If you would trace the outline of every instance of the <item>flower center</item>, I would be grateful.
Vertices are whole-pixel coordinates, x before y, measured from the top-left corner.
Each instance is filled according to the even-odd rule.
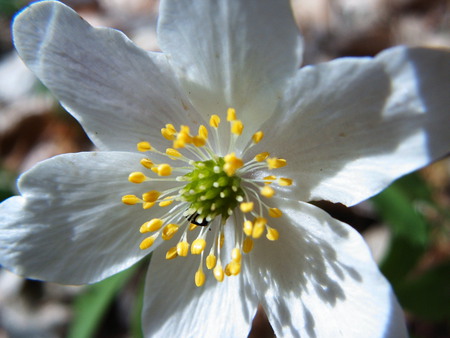
[[[126,195],[122,197],[122,202],[127,205],[141,205],[146,210],[158,205],[163,211],[161,216],[153,218],[141,225],[140,232],[147,235],[139,245],[142,250],[148,249],[159,239],[166,241],[170,240],[180,233],[177,244],[169,249],[166,254],[166,259],[170,260],[190,254],[200,255],[200,262],[194,278],[196,286],[201,286],[205,283],[206,277],[203,266],[212,271],[217,281],[222,282],[225,276],[231,276],[240,274],[243,254],[251,253],[255,241],[265,233],[268,240],[273,241],[279,239],[278,231],[269,225],[268,218],[277,218],[282,216],[282,211],[268,205],[266,201],[275,195],[274,183],[283,186],[291,186],[292,179],[270,175],[260,179],[253,179],[255,171],[266,169],[273,170],[287,165],[286,160],[270,156],[267,152],[259,153],[246,163],[242,160],[248,150],[263,139],[264,133],[260,130],[254,134],[251,143],[241,151],[239,158],[233,151],[224,156],[218,156],[208,140],[209,131],[203,124],[199,127],[197,135],[191,135],[189,126],[181,126],[177,131],[172,124],[168,124],[160,131],[165,140],[172,141],[172,148],[168,148],[163,152],[155,148],[148,142],[144,141],[137,144],[138,151],[154,153],[165,157],[179,166],[166,163],[156,163],[146,156],[139,162],[148,173],[134,172],[129,175],[129,181],[136,184],[148,185],[152,190],[143,190],[141,197],[134,195]],[[241,121],[237,119],[235,109],[229,108],[227,114],[227,120],[230,124],[229,149],[234,149],[236,140],[242,133],[244,127]],[[235,236],[234,241],[231,252],[223,252],[225,226],[234,226]],[[220,117],[212,114],[209,124],[214,133],[214,144],[218,145],[220,140],[219,131]],[[170,183],[171,187],[163,191],[157,190],[158,182]],[[230,261],[223,265],[222,260]],[[226,221],[233,215],[232,221]],[[205,253],[209,248],[208,253],[204,259]]]

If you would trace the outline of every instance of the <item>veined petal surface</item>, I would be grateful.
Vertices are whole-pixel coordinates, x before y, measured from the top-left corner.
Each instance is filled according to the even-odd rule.
[[[158,29],[158,36],[162,50],[170,56],[171,63],[177,68],[192,102],[198,111],[205,116],[224,112],[229,107],[236,108],[246,127],[245,133],[251,134],[265,120],[273,114],[283,82],[294,73],[301,63],[302,43],[287,0],[254,0],[236,1],[206,0],[186,1],[162,0]]]
[[[224,338],[233,337],[247,337],[250,330],[252,321],[257,309],[258,302],[247,278],[247,273],[242,273],[237,277],[225,277],[224,281],[220,283],[214,278],[211,271],[203,267],[206,278],[205,284],[201,287],[197,287],[194,283],[194,273],[198,268],[201,256],[189,255],[185,257],[178,257],[168,262],[165,258],[166,252],[173,243],[164,243],[153,254],[147,276],[142,319],[144,334],[149,337],[220,337]],[[225,237],[227,239],[232,239],[231,229],[227,227]],[[231,240],[225,240],[224,252],[229,252],[225,248],[233,244]],[[243,263],[243,269],[246,269],[246,263]],[[222,261],[223,266],[226,261]]]
[[[14,272],[32,278],[69,284],[80,284],[96,282],[127,268],[150,252],[140,250],[139,245],[143,238],[139,231],[140,225],[149,220],[149,212],[140,206],[124,206],[121,201],[122,196],[131,193],[138,194],[139,189],[129,182],[127,178],[130,172],[139,170],[139,154],[112,152],[92,152],[61,155],[40,163],[21,177],[19,181],[19,188],[22,196],[13,197],[0,204],[0,264]],[[152,209],[155,218],[163,211]],[[158,190],[165,185],[158,184]]]
[[[283,169],[286,175],[294,179],[296,186],[289,198],[305,200],[327,200],[353,205],[379,192],[397,178],[421,167],[450,152],[450,134],[448,126],[450,75],[450,51],[414,48],[396,47],[379,54],[376,58],[345,58],[318,65],[301,69],[291,84],[279,109],[285,113],[267,122],[266,137],[273,140],[272,150],[288,159],[289,165]]]
[[[198,121],[199,117],[190,104],[179,84],[164,55],[160,53],[149,53],[137,47],[121,32],[108,28],[93,28],[71,9],[59,2],[49,2],[45,1],[33,4],[15,18],[13,29],[14,43],[21,57],[37,76],[56,96],[67,110],[78,119],[96,146],[104,150],[134,150],[135,143],[155,137],[160,138],[160,130],[166,123],[185,124],[189,121]]]
[[[402,310],[397,302],[389,284],[379,271],[364,241],[358,233],[348,225],[334,219],[322,210],[306,203],[274,198],[278,208],[282,208],[285,213],[278,223],[279,240],[264,246],[256,245],[250,257],[249,271],[259,298],[278,337],[344,337],[348,338],[369,337],[406,337]]]

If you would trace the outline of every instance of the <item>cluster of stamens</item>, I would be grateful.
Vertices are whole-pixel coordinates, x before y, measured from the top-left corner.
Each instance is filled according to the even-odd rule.
[[[140,230],[142,234],[152,234],[141,241],[140,249],[145,250],[151,247],[157,239],[170,240],[182,229],[177,244],[169,249],[166,254],[166,259],[170,260],[190,254],[200,255],[200,263],[195,275],[195,285],[202,286],[205,282],[206,276],[203,270],[203,265],[212,272],[217,281],[222,282],[225,276],[237,275],[241,272],[242,253],[248,254],[253,248],[254,240],[266,233],[266,238],[272,241],[277,240],[279,236],[278,231],[269,225],[268,218],[279,218],[283,213],[277,208],[271,207],[264,202],[275,195],[274,182],[284,187],[292,184],[292,179],[270,175],[260,180],[250,179],[248,173],[261,169],[276,169],[286,166],[286,160],[272,157],[266,152],[260,153],[245,164],[241,157],[253,146],[263,139],[264,133],[260,130],[254,134],[251,142],[238,157],[231,151],[222,157],[216,155],[208,139],[208,128],[202,124],[198,129],[197,135],[191,135],[190,128],[182,125],[178,130],[170,123],[160,130],[165,140],[172,141],[172,146],[163,152],[156,149],[148,142],[144,141],[137,144],[138,151],[154,153],[165,156],[171,161],[186,163],[180,166],[173,166],[167,163],[155,163],[149,158],[145,157],[139,162],[149,174],[142,172],[132,172],[129,176],[129,181],[136,184],[144,184],[148,181],[154,187],[158,181],[168,181],[173,182],[174,187],[164,191],[152,190],[145,191],[140,197],[133,195],[122,196],[122,203],[129,205],[141,204],[144,209],[149,209],[157,205],[168,210],[162,216],[150,220],[141,225]],[[235,225],[241,224],[242,228],[236,228],[235,244],[229,254],[230,260],[227,264],[222,264],[222,259],[227,254],[220,254],[225,238],[223,229],[231,223],[226,220],[234,214]],[[230,124],[230,142],[229,149],[233,149],[237,138],[242,134],[244,127],[243,123],[237,119],[235,110],[231,108],[227,110],[227,120]],[[212,114],[209,124],[213,131],[216,144],[218,144],[220,117]],[[206,256],[208,233],[212,233],[214,237]],[[190,243],[188,237],[196,237]]]

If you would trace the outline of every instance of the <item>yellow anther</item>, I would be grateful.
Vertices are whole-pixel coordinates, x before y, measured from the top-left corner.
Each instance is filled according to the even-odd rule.
[[[241,250],[238,248],[233,248],[231,254],[232,260],[237,262],[241,262],[242,257]]]
[[[154,202],[158,199],[161,194],[159,191],[154,190],[146,192],[142,195],[142,199],[146,202]]]
[[[222,282],[224,279],[224,271],[219,261],[218,264],[214,267],[213,272],[214,276],[218,282]]]
[[[253,248],[254,243],[251,237],[246,237],[243,242],[242,247],[243,252],[246,253],[250,253]]]
[[[242,202],[240,205],[240,210],[245,213],[251,212],[253,210],[254,204],[253,202]]]
[[[244,233],[248,236],[251,236],[253,231],[253,222],[249,220],[246,220],[243,225],[243,229]]]
[[[175,149],[171,148],[167,148],[166,151],[166,153],[168,156],[178,158],[176,157],[181,157],[183,156],[180,152]]]
[[[236,112],[234,108],[228,108],[227,113],[227,121],[235,121],[237,117],[236,116]]]
[[[178,255],[184,257],[188,255],[189,249],[190,244],[186,241],[182,241],[178,243],[176,247],[177,247],[177,251]]]
[[[283,167],[287,165],[287,161],[285,159],[273,158],[268,158],[267,160],[268,168],[271,169],[275,169]]]
[[[266,185],[260,189],[260,192],[262,196],[269,198],[273,197],[275,195],[275,191],[271,186],[267,185]]]
[[[231,129],[231,133],[235,134],[236,135],[241,135],[243,131],[244,127],[243,123],[239,120],[234,120],[236,121],[232,121]]]
[[[170,205],[174,202],[174,198],[173,196],[169,196],[169,197],[164,198],[164,200],[159,203],[159,206],[162,207],[166,207]]]
[[[244,163],[243,163],[242,159],[236,157],[235,153],[234,152],[229,154],[224,157],[225,163],[223,167],[223,169],[227,174],[229,176],[233,176],[237,169],[241,168],[242,167]]]
[[[166,139],[170,141],[172,141],[176,138],[175,137],[176,130],[172,130],[168,128],[162,128],[161,131],[162,136]]]
[[[172,167],[168,164],[159,164],[157,168],[157,174],[160,176],[167,176],[171,175],[172,171]]]
[[[133,195],[126,195],[122,197],[122,203],[123,203],[127,205],[134,205],[140,202],[141,201],[137,196]]]
[[[139,246],[141,250],[145,250],[151,247],[155,241],[155,240],[157,236],[156,234],[154,235],[153,235],[144,239]]]
[[[217,257],[213,254],[211,252],[206,258],[206,266],[209,270],[213,269],[216,265],[217,261]]]
[[[252,137],[252,140],[254,144],[256,144],[260,142],[263,138],[264,137],[264,133],[261,131],[256,132]]]
[[[273,175],[270,175],[265,177],[262,179],[269,182],[264,182],[267,184],[273,183],[270,181],[273,181],[277,179],[277,177]]]
[[[267,152],[263,152],[261,153],[256,155],[254,159],[258,162],[261,162],[267,159],[270,154]]]
[[[217,239],[217,244],[219,247],[220,248],[224,247],[223,246],[225,237],[223,233],[221,233],[219,237]]]
[[[143,173],[139,172],[134,172],[129,175],[128,179],[130,182],[138,184],[144,182],[146,180],[146,176]]]
[[[180,227],[176,224],[171,224],[173,223],[169,224],[162,230],[162,239],[165,240],[169,240],[175,235],[179,228]]]
[[[151,232],[159,230],[162,226],[164,222],[163,220],[156,218],[155,218],[147,222],[147,227],[148,231],[152,231]]]
[[[205,239],[201,238],[198,238],[192,242],[191,249],[191,253],[194,254],[201,254],[205,248],[206,247],[206,243]]]
[[[144,202],[143,205],[143,209],[149,209],[155,205],[155,202]]]
[[[278,179],[278,184],[281,186],[291,186],[293,182],[293,180],[291,179],[282,177]]]
[[[141,142],[137,143],[137,150],[141,152],[145,152],[151,150],[152,148],[149,142],[143,141],[145,142]]]
[[[261,237],[264,232],[267,221],[265,218],[261,217],[257,217],[255,220],[253,229],[252,233],[252,237],[254,238],[258,238]]]
[[[239,274],[241,270],[241,263],[233,260],[228,264],[227,265],[225,271],[227,275],[231,275],[235,276]]]
[[[278,240],[279,236],[279,234],[277,230],[273,228],[269,227],[267,231],[267,232],[266,236],[268,240],[274,241]]]
[[[214,128],[218,128],[218,127],[220,123],[220,118],[219,116],[214,114],[215,115],[212,115],[209,122],[210,126]]]
[[[282,211],[277,208],[269,208],[268,211],[270,217],[277,218],[282,216]]]
[[[167,260],[171,260],[177,257],[178,257],[177,248],[178,247],[173,247],[169,249],[166,254],[166,258]]]
[[[176,133],[176,129],[173,124],[167,124],[165,125],[166,129],[168,129],[170,132],[175,133]]]
[[[177,139],[173,141],[173,147],[176,148],[184,148],[186,144],[186,142],[184,140],[180,138],[181,139]]]
[[[206,145],[206,141],[207,139],[201,136],[194,136],[192,139],[192,143],[197,147],[202,147]]]
[[[190,223],[189,226],[189,230],[191,231],[195,229],[195,227],[196,229],[198,225],[194,224],[195,223]]]
[[[140,164],[145,167],[145,168],[150,169],[154,166],[154,164],[150,159],[144,158],[142,160],[141,158]]]
[[[181,125],[180,130],[180,134],[185,134],[190,135],[190,130],[189,126],[183,125]]]
[[[207,128],[203,125],[200,125],[198,129],[198,136],[206,140],[208,137],[208,132]]]
[[[199,267],[199,268],[195,274],[195,283],[197,287],[200,287],[204,285],[206,278],[206,276],[201,267]]]
[[[146,222],[142,224],[139,231],[141,232],[139,233],[145,233],[149,232],[148,228],[147,224],[148,226],[148,222]]]

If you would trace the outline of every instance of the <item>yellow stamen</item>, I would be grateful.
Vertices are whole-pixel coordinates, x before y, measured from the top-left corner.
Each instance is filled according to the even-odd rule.
[[[261,217],[257,217],[255,220],[253,229],[252,233],[252,237],[255,238],[259,238],[264,232],[265,227],[267,223],[267,221],[265,218]]]
[[[281,177],[283,178],[279,178],[278,183],[281,186],[291,186],[293,182],[293,180],[292,179]]]
[[[222,282],[224,279],[224,271],[220,262],[220,260],[214,268],[213,271],[214,276],[218,282]]]
[[[267,159],[270,154],[267,152],[263,152],[261,153],[256,155],[254,159],[258,162],[261,162]]]
[[[217,261],[217,259],[215,255],[211,253],[206,258],[206,265],[209,270],[213,269],[216,265]]]
[[[175,133],[176,133],[176,130],[173,124],[166,124],[165,128],[166,126],[166,130],[167,128],[170,132]]]
[[[165,197],[164,200],[159,203],[159,206],[162,207],[166,207],[172,204],[174,201],[175,196],[167,196],[169,197]]]
[[[234,120],[236,121],[232,121],[231,129],[231,133],[235,134],[236,135],[241,135],[243,131],[244,127],[243,123],[239,120]]]
[[[254,204],[253,202],[242,202],[240,205],[240,210],[245,213],[251,212],[253,210]]]
[[[226,273],[235,276],[239,274],[241,270],[241,263],[233,260],[228,265],[227,263],[226,269]]]
[[[210,126],[214,128],[218,128],[218,127],[220,123],[220,118],[219,116],[214,114],[215,115],[212,115],[209,122]]]
[[[248,253],[253,249],[253,245],[254,243],[251,237],[246,237],[243,242],[242,249],[244,253]]]
[[[175,235],[179,228],[180,227],[176,224],[171,224],[173,223],[169,224],[162,230],[162,239],[165,240],[169,240]]]
[[[244,233],[248,236],[251,236],[253,231],[253,222],[249,220],[247,220],[244,222],[243,229]]]
[[[223,233],[221,233],[219,237],[217,239],[217,244],[221,249],[223,246],[225,237]]]
[[[205,274],[200,266],[199,268],[195,274],[195,283],[197,287],[202,287],[200,286],[204,285],[206,278]]]
[[[143,141],[145,142],[139,142],[137,145],[137,150],[141,152],[145,152],[151,150],[152,148],[149,142]]]
[[[205,248],[206,247],[206,243],[205,239],[201,238],[198,238],[192,242],[191,251],[192,254],[201,254]]]
[[[145,233],[149,232],[147,225],[148,225],[148,222],[146,222],[142,224],[139,231],[141,232],[139,233]]]
[[[156,218],[155,218],[147,222],[147,227],[148,231],[152,231],[151,232],[159,230],[162,226],[164,222],[163,220]]]
[[[268,185],[266,185],[260,189],[260,192],[262,196],[269,198],[273,197],[275,194],[275,190],[271,187]]]
[[[264,137],[264,133],[261,131],[256,132],[252,137],[252,140],[254,144],[256,144],[260,142],[263,138]]]
[[[193,144],[197,147],[202,147],[206,145],[206,141],[207,139],[201,136],[194,136],[192,140]]]
[[[273,228],[269,227],[267,231],[267,232],[266,236],[268,240],[274,241],[278,240],[279,236],[279,234],[277,230]]]
[[[273,175],[271,175],[264,177],[263,180],[268,181],[273,181],[277,179],[277,177]],[[264,182],[267,184],[271,184],[273,182]]]
[[[177,248],[178,247],[173,247],[169,249],[166,254],[166,258],[167,260],[171,260],[177,257],[178,257]]]
[[[141,201],[137,196],[133,195],[126,195],[122,197],[122,203],[123,203],[127,205],[134,205],[140,202]]]
[[[206,140],[208,137],[208,132],[207,128],[203,125],[200,125],[198,131],[198,136]]]
[[[139,246],[141,250],[145,250],[151,247],[155,241],[155,240],[157,236],[156,234],[154,235],[153,235],[144,239]]]
[[[146,192],[142,195],[142,199],[146,202],[154,202],[158,199],[161,194],[159,191],[154,190]]]
[[[146,176],[143,173],[139,172],[134,172],[129,175],[128,179],[130,182],[138,184],[144,182],[146,180]]]
[[[177,157],[181,157],[183,156],[180,152],[175,149],[171,148],[167,148],[166,150],[166,154],[172,157],[179,158]]]
[[[149,209],[155,205],[155,202],[144,202],[143,205],[143,209]]]
[[[191,231],[195,229],[195,227],[196,229],[198,225],[194,224],[195,223],[190,223],[189,226],[189,230]]]
[[[172,167],[168,164],[159,164],[157,168],[157,172],[159,176],[167,176],[171,175],[172,171]]]
[[[178,255],[184,257],[188,255],[189,249],[190,244],[186,241],[182,241],[177,244],[177,251]]]
[[[145,168],[150,169],[154,166],[154,164],[150,159],[144,158],[142,160],[141,158],[140,164],[145,167]]]
[[[166,139],[170,141],[172,141],[175,139],[175,135],[176,131],[172,124],[171,126],[170,124],[171,128],[168,128],[169,125],[166,125],[166,128],[162,128],[161,131],[162,136]]]
[[[237,117],[236,116],[236,112],[234,108],[228,108],[227,113],[227,121],[235,121]]]
[[[233,261],[240,262],[242,257],[242,256],[241,252],[239,248],[233,248],[232,251],[231,256]]]
[[[282,211],[277,208],[269,208],[268,211],[270,217],[277,218],[282,216]]]
[[[244,163],[243,163],[242,159],[236,157],[235,153],[234,152],[229,154],[224,157],[225,163],[223,167],[223,169],[227,174],[229,176],[233,176],[237,169],[241,168],[242,167]]]
[[[273,157],[275,158],[268,158],[267,160],[268,168],[271,169],[275,169],[283,167],[287,165],[287,161],[285,159],[281,159],[277,158]]]

